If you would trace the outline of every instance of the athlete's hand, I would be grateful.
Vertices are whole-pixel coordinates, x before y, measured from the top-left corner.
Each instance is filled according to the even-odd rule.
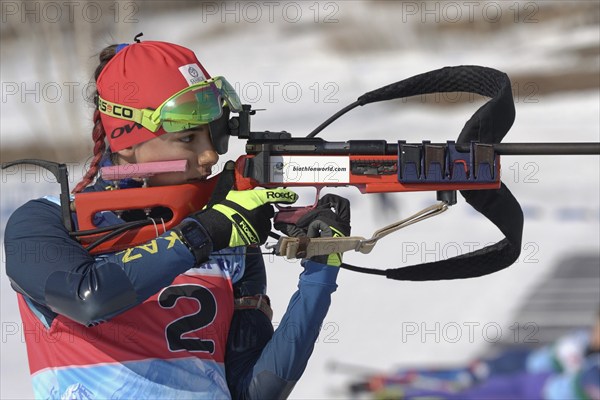
[[[332,194],[327,194],[318,201],[317,207],[299,219],[296,224],[280,223],[275,223],[275,228],[289,236],[306,236],[311,238],[324,237],[340,237],[349,236],[351,231],[350,220],[350,203],[346,198]],[[312,257],[311,260],[321,263],[336,266],[341,265],[342,259],[342,253],[330,253],[332,254]]]
[[[190,216],[198,221],[206,230],[212,241],[213,251],[228,247],[233,247],[256,244],[261,244],[265,242],[271,229],[271,219],[274,214],[272,203],[281,203],[290,204],[295,202],[299,195],[288,189],[262,189],[264,190],[229,191],[224,199],[201,211]]]

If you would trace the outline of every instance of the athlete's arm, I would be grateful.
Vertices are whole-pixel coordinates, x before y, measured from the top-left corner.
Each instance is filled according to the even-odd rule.
[[[262,351],[273,335],[273,327],[269,318],[264,312],[258,309],[235,309],[230,327],[225,358],[225,368],[228,384],[233,389],[240,385],[236,384],[242,380],[251,372],[254,365],[260,356]],[[267,281],[264,261],[259,248],[247,248],[244,274],[233,286],[235,298],[248,297],[266,294]]]
[[[237,350],[237,357],[243,366],[233,365],[235,376],[230,371],[227,377],[233,399],[287,398],[304,371],[311,355],[322,324],[331,302],[331,294],[337,289],[336,280],[342,255],[333,254],[313,260],[303,260],[304,271],[300,276],[298,289],[291,299],[278,328],[258,356],[258,351],[267,340],[261,336],[261,326],[266,323],[257,316],[240,327],[248,339],[238,341],[247,347],[247,357],[243,359],[243,351]],[[311,237],[328,236],[348,236],[350,232],[350,205],[348,200],[339,196],[328,194],[319,200],[319,206],[292,225],[281,224],[275,227],[290,235],[298,234]],[[250,365],[253,356],[257,360]]]
[[[91,255],[76,241],[70,237],[62,222],[60,206],[44,199],[30,201],[15,211],[8,220],[5,233],[6,271],[14,289],[28,298],[37,306],[52,312],[64,315],[84,325],[92,325],[109,319],[139,304],[162,288],[168,286],[176,276],[194,266],[195,257],[171,230],[142,246],[138,246],[121,252],[95,257]]]
[[[271,324],[267,317],[257,310],[236,312],[232,326],[232,335],[234,327],[240,330],[237,342],[238,348],[226,358],[226,366],[229,388],[234,399],[250,399],[283,398],[288,396],[303,373],[313,350],[322,323],[327,313],[331,300],[331,295],[337,288],[336,280],[339,268],[325,265],[310,261],[303,261],[304,271],[300,276],[298,289],[291,298],[286,312],[272,338],[268,334]],[[228,351],[232,348],[230,344]]]

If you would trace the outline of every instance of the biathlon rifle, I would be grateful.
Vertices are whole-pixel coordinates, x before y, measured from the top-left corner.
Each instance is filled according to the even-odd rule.
[[[113,252],[145,243],[175,226],[191,213],[205,207],[212,192],[224,194],[230,189],[245,190],[256,188],[314,186],[318,191],[324,187],[355,186],[362,193],[436,191],[439,202],[407,218],[376,231],[372,237],[324,238],[296,238],[280,237],[273,251],[278,255],[296,258],[354,250],[368,254],[379,239],[404,227],[441,213],[457,202],[457,190],[470,205],[496,225],[505,236],[501,241],[470,253],[439,261],[392,269],[374,269],[342,264],[343,268],[404,280],[439,280],[475,277],[495,272],[512,264],[520,254],[523,224],[523,215],[520,205],[500,179],[500,155],[519,155],[600,154],[600,143],[500,143],[514,122],[515,112],[510,80],[505,73],[489,68],[477,66],[456,66],[427,72],[368,92],[332,116],[305,137],[293,137],[287,131],[250,131],[250,118],[256,111],[246,104],[237,117],[223,119],[218,128],[225,134],[246,139],[246,154],[227,164],[222,174],[202,182],[163,187],[148,187],[100,192],[82,192],[69,197],[66,165],[39,160],[21,160],[3,164],[2,169],[26,162],[51,170],[61,185],[62,216],[66,229],[93,254]],[[382,140],[351,140],[343,142],[329,142],[315,136],[342,115],[357,107],[377,102],[419,95],[446,92],[468,92],[491,98],[466,123],[456,141],[410,143],[400,140],[392,144]],[[109,167],[101,169],[102,179],[117,181],[124,178],[145,179],[156,173],[183,171],[187,168],[185,160]],[[167,211],[161,220],[151,218],[100,228],[94,225],[94,215],[104,211],[121,212],[141,209],[149,216],[157,207]],[[292,223],[315,207],[311,207],[280,207],[274,221]],[[78,229],[74,229],[71,214],[75,209]]]

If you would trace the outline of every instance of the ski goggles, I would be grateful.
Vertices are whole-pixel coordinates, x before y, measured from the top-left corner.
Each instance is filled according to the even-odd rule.
[[[136,122],[152,132],[158,131],[161,127],[167,132],[177,132],[189,129],[199,125],[207,124],[220,118],[223,112],[223,106],[227,106],[231,111],[238,112],[243,109],[239,97],[233,88],[224,77],[218,76],[185,88],[171,96],[155,109],[138,109],[114,103],[98,97],[98,107],[99,111],[112,117]]]

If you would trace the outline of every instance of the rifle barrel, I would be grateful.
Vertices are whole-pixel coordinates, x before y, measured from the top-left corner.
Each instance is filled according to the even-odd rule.
[[[494,151],[498,154],[503,155],[600,155],[600,142],[555,142],[553,143],[499,143],[493,144]],[[386,154],[397,154],[398,148],[396,144],[388,144],[386,147]],[[466,152],[470,151],[470,145],[465,143],[456,144],[457,151]],[[439,145],[444,145],[444,143],[439,143]]]
[[[398,155],[398,143],[388,142],[384,140],[351,140],[344,142],[328,142],[318,138],[294,138],[287,139],[276,139],[248,140],[246,147],[247,154],[256,154],[267,150],[270,155],[295,154],[342,155]],[[505,155],[600,155],[600,142],[554,142],[552,143],[497,143],[491,144],[496,154]],[[456,143],[455,148],[460,152],[470,152],[470,143]],[[426,144],[437,146],[444,146],[448,143],[440,143],[422,142]]]
[[[555,142],[553,143],[499,143],[493,144],[494,151],[498,154],[503,155],[600,155],[600,142]],[[456,150],[468,153],[470,145],[466,144],[456,144]],[[392,154],[397,152],[397,146],[393,145],[393,149],[388,146],[388,151],[392,150]]]
[[[574,143],[502,143],[494,144],[494,150],[501,155],[596,155],[600,154],[600,143],[595,142],[579,143]]]

